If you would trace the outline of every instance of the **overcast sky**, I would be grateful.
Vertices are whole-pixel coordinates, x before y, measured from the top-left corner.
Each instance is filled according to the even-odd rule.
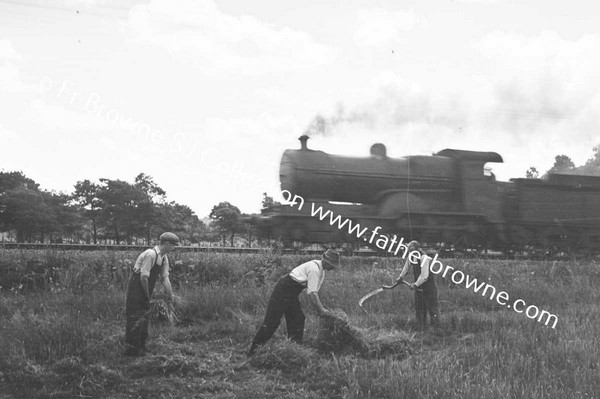
[[[0,1],[0,169],[21,170],[45,188],[70,192],[76,181],[104,177],[131,181],[140,171],[150,175],[167,191],[168,198],[190,206],[202,218],[219,201],[229,201],[245,212],[258,212],[263,192],[278,194],[278,166],[283,150],[300,146],[297,140],[318,113],[332,123],[326,134],[313,134],[308,147],[338,154],[367,155],[370,144],[383,141],[390,156],[429,154],[447,148],[494,151],[502,154],[505,164],[492,166],[499,180],[523,176],[530,165],[547,171],[557,154],[567,154],[579,165],[592,155],[592,148],[600,142],[600,5],[595,1],[520,0],[358,1],[240,1],[166,0],[146,2],[116,0]]]

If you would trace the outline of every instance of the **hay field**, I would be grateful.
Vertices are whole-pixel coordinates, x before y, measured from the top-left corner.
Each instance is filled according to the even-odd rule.
[[[150,328],[149,356],[134,359],[121,357],[124,328],[124,304],[126,280],[137,253],[0,250],[0,397],[224,398],[600,398],[600,266],[597,260],[563,262],[476,260],[448,260],[444,261],[511,294],[559,316],[556,329],[547,327],[453,283],[437,278],[443,327],[440,331],[418,331],[413,323],[412,292],[402,286],[369,300],[363,309],[358,306],[359,297],[382,284],[389,284],[398,267],[394,259],[344,258],[345,268],[327,274],[320,297],[326,307],[345,311],[352,326],[376,342],[381,351],[362,351],[349,347],[323,347],[318,339],[320,321],[309,310],[303,293],[301,297],[307,316],[304,346],[285,341],[283,324],[270,343],[249,360],[244,354],[264,314],[268,296],[276,278],[311,256],[284,256],[267,252],[255,255],[215,254],[173,254],[170,261],[177,264],[171,273],[174,290],[183,300],[176,310],[176,323],[160,322]]]

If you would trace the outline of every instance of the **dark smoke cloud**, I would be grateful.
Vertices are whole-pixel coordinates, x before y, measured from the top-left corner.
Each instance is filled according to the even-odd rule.
[[[352,124],[359,123],[368,129],[372,129],[376,126],[374,125],[375,115],[366,110],[355,110],[347,113],[342,105],[338,104],[335,114],[327,117],[321,114],[317,114],[311,121],[305,131],[304,134],[311,136],[327,136],[334,135],[340,124]]]

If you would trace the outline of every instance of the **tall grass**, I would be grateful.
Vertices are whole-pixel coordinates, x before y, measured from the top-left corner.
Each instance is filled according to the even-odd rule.
[[[437,276],[443,329],[421,332],[413,324],[413,294],[403,285],[370,299],[362,309],[357,303],[361,296],[397,276],[400,265],[394,258],[345,258],[341,270],[328,272],[320,296],[325,306],[344,310],[353,325],[373,334],[397,330],[405,331],[411,344],[408,357],[386,356],[365,359],[353,354],[329,355],[316,351],[318,322],[303,293],[301,299],[307,316],[304,348],[285,341],[283,327],[255,361],[246,362],[243,355],[265,312],[267,301],[276,278],[312,257],[271,253],[245,255],[204,253],[171,255],[171,276],[177,293],[184,299],[178,311],[181,325],[151,327],[151,340],[156,355],[135,361],[121,358],[126,283],[137,252],[74,252],[1,250],[0,267],[0,385],[21,396],[143,396],[152,388],[163,396],[188,397],[193,395],[255,397],[401,398],[600,398],[600,290],[600,267],[595,261],[551,262],[481,260],[447,260],[450,265],[530,303],[556,314],[560,320],[554,330]]]

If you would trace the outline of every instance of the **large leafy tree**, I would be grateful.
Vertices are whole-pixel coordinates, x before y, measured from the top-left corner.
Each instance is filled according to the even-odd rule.
[[[145,226],[140,216],[142,212],[140,205],[148,200],[147,196],[144,191],[129,183],[121,180],[103,179],[99,179],[102,185],[98,193],[102,206],[102,210],[100,214],[100,220],[108,236],[112,236],[116,243],[120,243],[124,238],[129,244],[134,236],[139,235],[144,235],[145,231]]]
[[[56,227],[56,220],[51,207],[47,202],[49,196],[39,191],[20,186],[6,191],[2,196],[2,207],[1,218],[3,230],[15,232],[19,242],[31,242],[37,239],[44,240],[44,234],[52,230]]]
[[[554,164],[550,170],[548,170],[547,174],[556,173],[567,173],[573,170],[575,166],[571,158],[566,155],[556,155]]]
[[[53,224],[47,227],[51,242],[63,242],[64,239],[71,241],[79,242],[83,237],[85,218],[79,211],[77,206],[72,203],[72,196],[62,193],[55,194],[46,192],[42,194],[46,196],[46,202],[51,208],[53,216]]]
[[[225,246],[226,238],[229,237],[231,246],[233,246],[235,234],[240,231],[240,222],[241,212],[237,207],[227,202],[221,202],[213,207],[209,216],[213,221],[214,226],[217,229],[222,240],[223,246]]]
[[[166,202],[166,192],[154,182],[153,178],[147,175],[141,173],[135,178],[134,187],[144,193],[144,197],[140,199],[139,203],[137,205],[137,216],[139,219],[140,226],[142,226],[147,243],[150,244],[153,231],[157,225],[160,215],[158,208]]]
[[[0,228],[4,231],[12,231],[16,233],[17,240],[30,242],[36,240],[43,241],[47,234],[57,231],[59,227],[56,212],[56,203],[62,201],[62,197],[56,197],[51,193],[40,190],[37,183],[20,172],[0,172]]]
[[[593,154],[591,158],[589,158],[585,164],[577,167],[569,157],[565,155],[559,155],[555,157],[555,162],[551,169],[547,172],[545,176],[551,173],[585,175],[600,176],[600,145],[598,145],[593,148]]]
[[[197,243],[202,240],[219,238],[212,235],[208,228],[189,207],[175,202],[167,202],[166,193],[150,176],[140,173],[132,183],[120,180],[102,179],[97,182],[83,180],[76,183],[72,194],[55,193],[41,190],[36,182],[20,172],[0,172],[0,231],[14,233],[18,241],[41,241],[62,242],[66,240],[71,242],[92,241],[97,244],[101,239],[114,239],[116,243],[137,241],[142,238],[149,243],[162,232],[167,230],[177,233],[184,242]],[[228,218],[223,212],[219,212],[220,227],[226,226]],[[239,210],[233,206],[234,214],[239,215]],[[238,232],[235,228],[233,234]]]
[[[575,169],[578,174],[600,176],[600,145],[598,145],[593,148],[594,153],[591,158],[589,158],[585,164]]]
[[[191,243],[199,243],[206,235],[207,227],[188,206],[179,204],[174,202],[159,205],[160,218],[158,226],[164,231],[170,231],[175,233]]]
[[[101,186],[86,179],[75,184],[74,191],[71,197],[72,201],[78,206],[82,214],[89,222],[90,230],[92,237],[93,243],[97,245],[98,239],[98,221],[102,208],[102,203],[99,196]]]

